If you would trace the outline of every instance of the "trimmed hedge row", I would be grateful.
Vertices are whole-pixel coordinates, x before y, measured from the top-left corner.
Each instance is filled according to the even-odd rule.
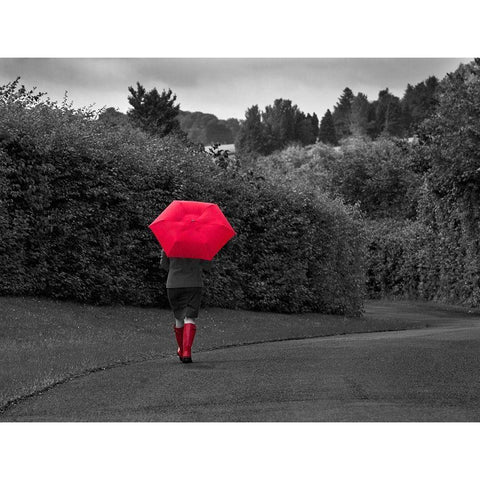
[[[368,232],[367,265],[367,293],[370,298],[380,298],[389,297],[438,301],[455,304],[461,304],[475,308],[480,306],[480,242],[478,238],[466,239],[462,223],[463,212],[457,209],[446,210],[439,204],[432,205],[432,213],[435,217],[435,221],[429,224],[419,220],[394,220],[370,221],[366,228]]]
[[[41,104],[27,108],[18,101],[0,104],[0,294],[41,295],[101,304],[118,303],[167,306],[164,287],[165,273],[159,268],[160,248],[147,226],[173,199],[217,202],[238,234],[218,255],[208,279],[205,300],[210,306],[291,312],[306,311],[357,314],[362,310],[364,283],[362,258],[363,238],[358,222],[343,204],[304,193],[293,193],[269,183],[230,174],[215,165],[203,150],[174,137],[154,138],[128,126],[110,126],[67,109]]]

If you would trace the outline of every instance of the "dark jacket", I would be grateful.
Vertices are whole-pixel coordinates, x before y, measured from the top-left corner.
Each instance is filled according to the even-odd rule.
[[[198,259],[173,257],[169,258],[162,249],[161,262],[161,267],[168,271],[166,286],[168,288],[202,287],[203,285],[202,270],[211,270],[211,261]]]

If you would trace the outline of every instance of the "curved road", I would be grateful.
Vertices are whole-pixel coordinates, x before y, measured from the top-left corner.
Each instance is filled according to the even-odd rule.
[[[258,421],[480,421],[480,320],[467,320],[455,326],[393,332],[358,334],[302,340],[295,340],[228,348],[194,353],[194,364],[183,365],[173,356],[94,373],[68,382],[10,408],[0,418],[6,421]]]

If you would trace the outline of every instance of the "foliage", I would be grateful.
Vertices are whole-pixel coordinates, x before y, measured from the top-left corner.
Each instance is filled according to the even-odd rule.
[[[402,112],[400,99],[394,95],[390,93],[388,88],[379,92],[378,99],[374,102],[375,114],[375,132],[377,135],[384,134],[402,137],[404,132]]]
[[[377,100],[369,102],[367,96],[360,92],[356,95],[347,86],[343,91],[336,104],[333,111],[333,118],[336,136],[336,140],[340,141],[352,135],[362,137],[367,136],[372,139],[387,135],[399,137],[411,136],[415,134],[420,124],[435,112],[439,83],[436,77],[432,76],[414,86],[408,84],[405,93],[401,99],[392,94],[387,87],[379,92]],[[335,144],[331,139],[328,143]]]
[[[4,103],[19,103],[26,108],[30,108],[44,101],[45,92],[36,92],[36,88],[28,90],[23,84],[20,84],[20,77],[18,77],[13,81],[6,84],[7,85],[0,86],[0,101]]]
[[[386,297],[431,300],[440,300],[435,294],[438,284],[438,272],[442,265],[438,261],[438,255],[435,250],[431,248],[436,241],[435,233],[421,222],[416,220],[401,220],[392,218],[379,220],[370,220],[365,223],[365,228],[368,237],[367,260],[367,293],[370,298],[382,298]]]
[[[109,125],[114,126],[127,126],[129,123],[129,117],[125,114],[112,107],[108,107],[99,114],[99,121],[105,122]]]
[[[131,95],[127,98],[132,108],[126,113],[132,123],[148,133],[161,136],[167,135],[180,129],[180,125],[177,119],[180,107],[179,105],[175,105],[176,96],[170,89],[159,94],[155,87],[149,92],[137,81],[137,90],[130,86],[128,89]]]
[[[442,81],[439,87],[438,103],[435,114],[422,124],[419,134],[421,142],[416,159],[416,168],[424,173],[426,190],[420,217],[424,223],[433,229],[443,241],[442,250],[445,256],[443,263],[447,262],[449,268],[439,275],[438,295],[477,305],[480,301],[480,103],[480,60],[478,59],[469,64],[461,66]]]
[[[353,98],[351,107],[350,126],[351,134],[357,137],[362,137],[367,135],[371,130],[371,119],[370,114],[371,110],[371,106],[366,95],[360,92]]]
[[[304,184],[315,190],[343,198],[345,202],[351,205],[357,204],[368,218],[411,218],[415,217],[418,198],[418,189],[421,183],[421,176],[412,170],[413,154],[413,146],[408,143],[384,138],[374,142],[356,138],[342,143],[342,148],[338,151],[324,144],[318,144],[306,147],[290,147],[280,152],[256,159],[255,164],[256,171],[264,176],[280,184]]]
[[[321,121],[319,130],[319,134],[318,138],[320,142],[327,144],[334,145],[338,145],[338,142],[334,123],[332,114],[328,109]]]
[[[100,113],[84,114],[65,105],[58,106],[42,103],[31,104],[1,99],[0,106],[0,218],[2,233],[0,240],[0,294],[41,295],[101,304],[119,303],[168,306],[164,290],[165,274],[159,267],[160,248],[147,226],[174,198],[218,203],[238,234],[219,254],[208,280],[205,301],[211,306],[288,312],[305,311],[357,314],[361,311],[363,295],[362,239],[358,223],[349,209],[342,204],[301,191],[291,192],[247,173],[222,168],[204,151],[176,136],[150,135],[132,126],[95,120]]]
[[[231,172],[238,172],[239,168],[239,162],[236,157],[231,155],[231,152],[227,149],[221,149],[219,143],[215,143],[207,149],[207,153],[212,156],[216,165],[223,169],[228,170]]]
[[[189,139],[193,142],[208,145],[215,143],[226,144],[233,144],[240,129],[240,123],[237,119],[231,118],[227,120],[219,120],[215,115],[199,112],[180,111],[177,118],[179,119],[181,129],[187,133]]]
[[[402,99],[402,110],[404,127],[407,132],[411,135],[415,133],[422,122],[431,115],[434,111],[438,102],[437,96],[439,84],[438,79],[434,76],[430,76],[425,81],[421,82],[414,86],[408,84],[404,95]]]
[[[353,91],[350,88],[346,87],[343,91],[332,113],[336,133],[338,138],[348,137],[351,133],[350,127],[351,121],[352,104],[354,99]]]
[[[315,143],[318,132],[318,118],[315,114],[307,115],[300,111],[297,105],[293,105],[291,99],[275,99],[273,105],[267,105],[262,113],[256,104],[246,111],[245,120],[242,124],[236,141],[236,151],[242,154],[256,154],[265,155],[282,149],[291,144],[307,145]]]
[[[382,138],[376,141],[367,141],[359,139],[352,139],[348,142],[344,142],[337,161],[330,164],[331,184],[331,191],[345,199],[347,203],[352,204],[359,203],[362,210],[370,218],[415,218],[418,199],[418,189],[421,184],[421,177],[412,170],[413,156],[413,146],[405,141]]]
[[[262,122],[261,112],[257,104],[246,110],[245,118],[235,144],[236,151],[245,154],[265,154],[268,150],[268,145],[265,125]]]

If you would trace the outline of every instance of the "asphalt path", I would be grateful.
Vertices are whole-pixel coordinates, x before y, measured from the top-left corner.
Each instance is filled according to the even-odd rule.
[[[300,340],[280,341],[194,352],[194,363],[184,365],[173,355],[93,373],[67,382],[13,406],[2,414],[2,421],[142,421],[249,422],[355,421],[410,422],[480,421],[480,321],[477,317],[454,325],[404,331],[356,334]]]

